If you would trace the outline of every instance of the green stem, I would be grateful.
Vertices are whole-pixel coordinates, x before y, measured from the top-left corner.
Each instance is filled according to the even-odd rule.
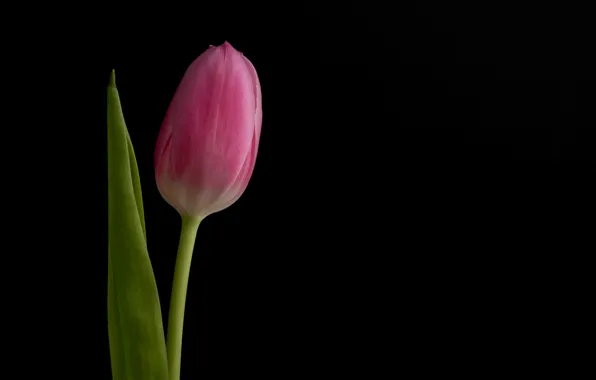
[[[185,305],[189,276],[192,255],[198,229],[201,219],[187,216],[183,216],[180,238],[175,268],[170,304],[167,335],[167,347],[169,374],[170,380],[179,380],[180,377],[183,326]]]

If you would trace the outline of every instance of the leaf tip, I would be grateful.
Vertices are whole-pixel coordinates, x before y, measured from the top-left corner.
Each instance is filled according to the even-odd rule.
[[[109,87],[116,87],[115,78],[115,71],[114,68],[111,72],[109,82]]]

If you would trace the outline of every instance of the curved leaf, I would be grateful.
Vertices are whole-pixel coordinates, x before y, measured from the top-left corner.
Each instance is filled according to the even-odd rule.
[[[166,349],[160,304],[155,279],[147,249],[141,191],[137,165],[131,141],[124,121],[118,92],[115,85],[114,73],[113,71],[108,91],[108,272],[108,327],[113,380],[168,380],[168,374]]]

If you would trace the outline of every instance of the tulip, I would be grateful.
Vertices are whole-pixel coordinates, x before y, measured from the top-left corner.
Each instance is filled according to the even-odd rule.
[[[248,59],[226,42],[218,47],[211,46],[190,65],[177,89],[164,119],[155,149],[155,172],[158,189],[165,200],[182,215],[182,225],[171,296],[167,338],[168,363],[170,380],[179,380],[180,374],[183,316],[192,254],[199,224],[206,216],[229,207],[243,194],[252,175],[257,154],[262,122],[260,83],[255,69]]]
[[[175,94],[164,119],[155,150],[155,169],[157,186],[164,199],[182,215],[193,216],[201,218],[230,206],[243,194],[252,175],[257,153],[262,121],[260,85],[256,71],[250,61],[227,42],[217,47],[211,46],[189,66]]]

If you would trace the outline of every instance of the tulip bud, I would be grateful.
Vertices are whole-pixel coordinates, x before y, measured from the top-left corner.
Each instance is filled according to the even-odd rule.
[[[155,151],[155,169],[157,186],[163,198],[183,216],[203,217],[229,207],[243,194],[253,172],[261,130],[262,119],[260,83],[255,69],[251,62],[226,42],[218,47],[211,46],[190,65],[177,89],[167,112],[160,131]]]

